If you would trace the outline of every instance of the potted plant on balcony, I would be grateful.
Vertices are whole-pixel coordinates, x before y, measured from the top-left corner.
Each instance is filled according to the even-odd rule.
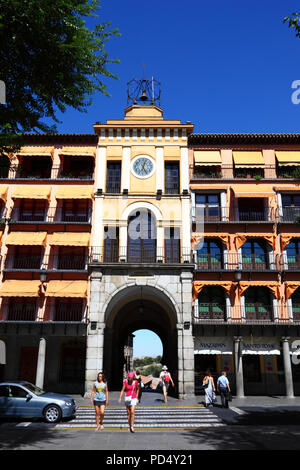
[[[296,179],[300,179],[300,167],[297,167],[294,172],[293,175],[294,178]]]
[[[262,178],[262,176],[260,175],[255,175],[254,178],[256,180],[261,180]]]

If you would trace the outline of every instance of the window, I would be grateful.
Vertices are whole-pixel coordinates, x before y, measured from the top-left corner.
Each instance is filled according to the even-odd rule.
[[[16,386],[10,386],[10,395],[11,397],[20,398],[26,398],[28,394],[28,392],[20,387]]]
[[[247,320],[263,320],[268,321],[272,320],[273,316],[273,309],[271,306],[270,290],[266,287],[249,287],[245,293],[245,311]]]
[[[201,249],[197,250],[197,259],[198,269],[205,270],[218,270],[223,268],[223,251],[220,245],[220,243],[214,240],[205,240]]]
[[[198,299],[199,319],[205,319],[224,320],[226,313],[226,304],[224,291],[221,287],[215,286],[217,287],[205,287],[199,294]]]
[[[93,177],[94,165],[94,157],[75,156],[77,157],[67,156],[63,156],[63,165],[61,175],[61,177],[70,178],[89,179]]]
[[[14,253],[13,260],[13,269],[41,269],[42,252],[42,248],[39,246],[17,246]]]
[[[4,386],[0,386],[0,397],[9,397],[9,387],[6,385],[2,385]]]
[[[298,288],[293,294],[291,298],[292,298],[292,305],[293,317],[294,321],[300,321],[300,289]]]
[[[110,160],[107,164],[107,168],[106,187],[106,192],[109,193],[120,193],[121,177],[121,162],[110,162]],[[125,188],[128,189],[130,188]]]
[[[290,270],[300,270],[300,240],[296,240],[292,241],[287,245],[285,249],[287,254],[287,258],[288,268]]]
[[[165,262],[168,263],[179,263],[180,261],[180,230],[181,229],[172,227],[168,229],[165,229]]]
[[[298,194],[283,194],[282,197],[282,204],[283,220],[286,221],[290,221],[292,222],[300,220],[300,195]]]
[[[89,202],[87,199],[83,199],[79,200],[70,199],[68,200],[64,200],[62,207],[62,222],[88,222],[89,218]]]
[[[85,270],[87,261],[86,251],[86,247],[73,247],[71,248],[61,247],[59,248],[57,268],[60,270]]]
[[[165,193],[168,194],[179,194],[180,192],[179,177],[179,163],[177,162],[166,162],[165,165]]]
[[[255,240],[250,240],[245,243],[242,247],[242,265],[243,269],[260,270],[269,269],[268,253],[264,242],[262,242]]]
[[[127,258],[129,262],[133,262],[152,263],[156,261],[156,227],[155,220],[150,211],[145,210],[135,212],[135,215],[129,217],[128,224]]]
[[[119,228],[117,227],[105,227],[104,230],[104,252],[103,261],[106,262],[118,262],[119,258]]]
[[[195,200],[196,202],[196,219],[201,221],[201,218],[204,218],[204,221],[216,221],[221,219],[220,198],[219,194],[196,194]]]
[[[9,301],[8,315],[7,320],[10,321],[35,321],[36,300],[23,298],[23,299],[14,298]]]
[[[21,199],[19,215],[19,220],[22,221],[43,221],[45,218],[46,205],[46,201],[42,200],[34,199]]]
[[[238,198],[238,202],[239,218],[240,221],[262,221],[266,220],[265,211],[265,205],[264,198],[258,198],[252,197],[254,198]]]
[[[51,173],[52,161],[51,157],[45,156],[19,156],[19,165],[18,169],[19,169],[18,173],[20,178],[47,178],[47,179],[51,177]]]
[[[82,321],[83,313],[83,300],[63,299],[57,299],[55,303],[55,310],[54,321],[61,321],[65,322],[72,321],[78,322]]]

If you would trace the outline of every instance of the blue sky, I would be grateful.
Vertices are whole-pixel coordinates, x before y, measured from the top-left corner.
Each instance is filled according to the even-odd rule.
[[[111,39],[107,46],[110,57],[120,59],[121,63],[110,66],[110,70],[119,76],[119,80],[104,79],[110,93],[110,99],[99,93],[95,96],[87,114],[78,113],[71,109],[59,117],[62,122],[58,127],[59,132],[90,133],[94,122],[123,118],[126,105],[126,84],[134,77],[142,77],[142,64],[145,63],[145,77],[154,77],[162,83],[162,105],[165,119],[179,119],[184,122],[188,120],[195,124],[194,131],[201,133],[250,132],[300,132],[300,106],[292,103],[292,82],[300,79],[300,39],[295,38],[295,33],[283,21],[284,17],[300,9],[299,1],[265,0],[261,1],[217,0],[210,2],[195,0],[184,2],[177,0],[153,0],[145,4],[135,0],[103,0],[100,15],[101,21],[112,21],[112,27],[118,27],[122,36]],[[161,355],[161,344],[155,335],[145,331],[138,333],[134,345],[134,355]]]
[[[132,334],[136,335],[133,341],[133,351],[134,357],[145,356],[155,356],[162,355],[162,344],[160,339],[155,333],[148,330],[138,330]]]
[[[191,0],[187,3],[177,0],[151,1],[146,4],[133,0],[103,0],[100,15],[101,21],[111,21],[113,27],[118,27],[122,36],[111,40],[106,46],[111,58],[119,58],[122,63],[110,65],[110,70],[119,75],[119,80],[104,79],[111,95],[110,99],[99,93],[94,96],[93,104],[86,115],[70,110],[58,117],[63,121],[58,128],[59,132],[93,132],[92,126],[94,122],[123,117],[126,104],[126,82],[142,75],[142,63],[146,64],[145,70],[147,78],[153,76],[162,83],[162,106],[165,118],[192,121],[195,125],[195,132],[300,132],[300,105],[293,104],[291,100],[292,91],[291,85],[294,80],[300,80],[300,39],[296,38],[293,30],[283,23],[283,18],[300,9],[300,2],[288,0],[241,1],[233,0],[208,2]]]

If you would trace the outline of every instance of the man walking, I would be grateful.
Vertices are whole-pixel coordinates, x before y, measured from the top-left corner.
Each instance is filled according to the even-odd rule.
[[[222,375],[218,378],[217,383],[217,389],[220,394],[221,398],[222,406],[223,408],[227,408],[229,407],[228,403],[229,393],[231,393],[226,371],[222,371]]]

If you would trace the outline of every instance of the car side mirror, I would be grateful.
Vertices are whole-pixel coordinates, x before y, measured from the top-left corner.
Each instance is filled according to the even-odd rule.
[[[26,395],[26,399],[27,401],[31,400],[32,396],[33,395],[28,394]]]

